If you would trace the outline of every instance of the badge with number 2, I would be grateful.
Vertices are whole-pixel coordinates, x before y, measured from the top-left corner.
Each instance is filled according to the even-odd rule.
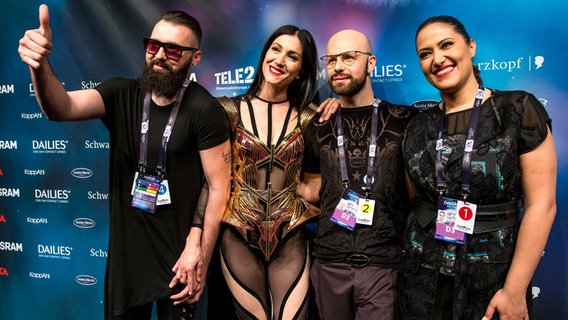
[[[374,211],[375,201],[376,200],[361,198],[359,200],[359,209],[357,215],[357,224],[370,225],[372,225]]]

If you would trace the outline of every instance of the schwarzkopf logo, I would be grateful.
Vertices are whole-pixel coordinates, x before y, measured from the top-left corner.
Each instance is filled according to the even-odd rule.
[[[79,275],[75,277],[76,282],[82,285],[89,286],[94,285],[97,283],[97,279],[95,277],[88,275]]]
[[[93,174],[93,173],[90,169],[86,168],[76,168],[71,171],[71,175],[76,178],[80,178],[81,179],[86,178],[90,178]]]
[[[536,70],[542,68],[545,62],[545,57],[541,55],[536,55],[538,56],[519,57],[515,60],[505,60],[493,59],[486,61],[476,63],[478,68],[482,71],[505,71],[510,72],[517,71],[523,69],[527,69],[530,71]]]
[[[87,218],[78,218],[73,221],[74,226],[78,227],[79,228],[90,228],[94,227],[96,223],[95,222],[94,220]]]

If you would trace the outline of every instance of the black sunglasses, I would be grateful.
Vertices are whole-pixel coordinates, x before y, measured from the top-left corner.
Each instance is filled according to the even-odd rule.
[[[163,43],[159,41],[152,39],[148,38],[144,38],[143,43],[144,43],[144,47],[147,52],[151,54],[157,54],[160,48],[164,47],[164,51],[167,58],[176,61],[180,59],[183,51],[192,51],[194,52],[199,50],[198,48],[190,47],[186,47],[173,44]]]

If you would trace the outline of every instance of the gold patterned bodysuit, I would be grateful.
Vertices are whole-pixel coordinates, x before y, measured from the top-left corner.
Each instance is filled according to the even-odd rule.
[[[266,261],[269,261],[279,243],[293,230],[319,214],[319,210],[296,194],[296,189],[299,181],[302,165],[304,146],[303,131],[316,113],[313,103],[299,115],[299,120],[294,130],[284,136],[276,145],[268,146],[253,133],[245,128],[239,118],[239,109],[240,101],[235,101],[222,96],[219,100],[227,112],[232,130],[232,189],[229,204],[223,218],[223,222],[233,226],[236,230],[251,247],[260,249]]]

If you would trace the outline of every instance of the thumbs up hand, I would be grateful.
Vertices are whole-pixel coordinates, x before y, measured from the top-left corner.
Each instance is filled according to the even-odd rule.
[[[50,42],[51,42],[52,36],[51,29],[49,23],[50,22],[49,11],[47,5],[40,5],[39,10],[39,19],[40,23],[39,32]]]
[[[18,52],[22,61],[34,69],[38,69],[47,61],[47,57],[50,55],[52,46],[52,33],[49,22],[49,11],[47,6],[42,4],[39,8],[39,19],[40,25],[38,29],[27,30],[19,42]]]

